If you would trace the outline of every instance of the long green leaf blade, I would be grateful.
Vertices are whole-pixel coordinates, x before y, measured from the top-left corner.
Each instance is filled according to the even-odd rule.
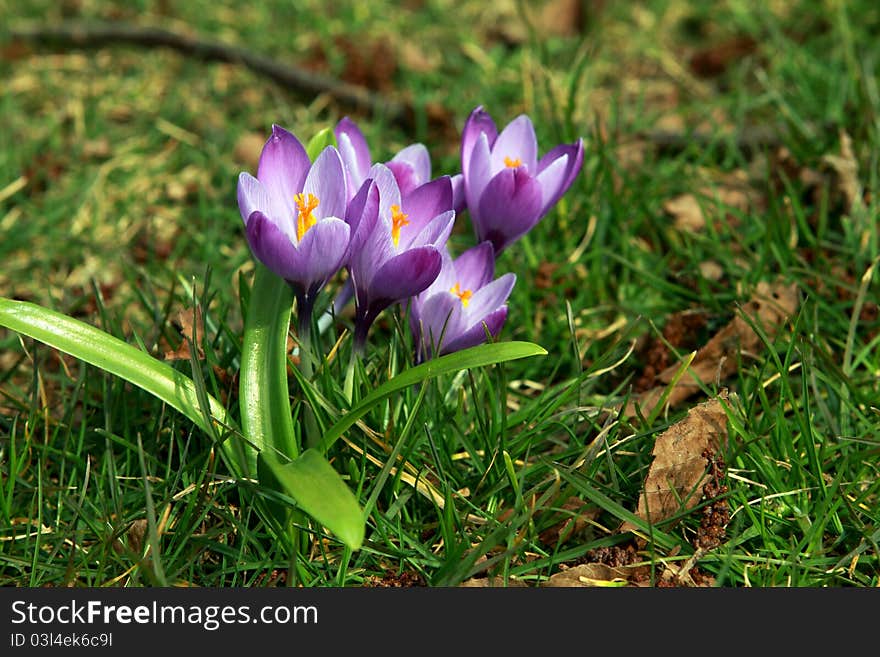
[[[399,390],[409,386],[437,376],[466,369],[475,368],[536,355],[546,355],[547,351],[540,346],[529,342],[512,341],[480,345],[430,360],[400,373],[371,392],[326,432],[319,447],[325,453],[338,438],[377,403]]]
[[[268,449],[294,460],[299,452],[295,439],[287,382],[287,339],[294,293],[286,282],[263,266],[258,264],[249,299],[243,339],[239,390],[242,428],[249,444],[256,450],[253,455]]]
[[[217,400],[208,394],[210,418],[219,426],[213,427],[208,424],[199,404],[197,391],[192,379],[141,350],[97,328],[58,312],[32,303],[0,297],[0,325],[37,340],[121,378],[143,389],[173,407],[210,435],[215,435],[215,429],[231,426],[225,407]],[[228,440],[223,443],[237,467],[243,466],[241,454],[235,451]]]
[[[364,538],[365,528],[364,514],[350,488],[323,455],[315,449],[307,449],[294,461],[283,464],[267,452],[260,453],[260,461],[271,473],[284,492],[294,499],[302,510],[335,534],[344,544],[354,550],[360,549]]]

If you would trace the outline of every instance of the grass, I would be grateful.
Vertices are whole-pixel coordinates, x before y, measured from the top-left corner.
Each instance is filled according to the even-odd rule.
[[[704,508],[723,501],[730,516],[721,545],[697,554],[696,568],[722,586],[874,587],[880,584],[880,449],[877,178],[878,172],[877,9],[872,2],[712,3],[661,0],[588,11],[582,34],[561,34],[515,3],[494,3],[493,16],[483,15],[483,4],[430,0],[392,11],[392,3],[349,3],[325,17],[321,2],[259,4],[246,10],[233,3],[97,3],[0,3],[10,26],[86,17],[158,25],[240,45],[293,64],[305,62],[337,77],[353,76],[351,46],[391,49],[396,64],[385,91],[409,99],[417,109],[414,130],[357,115],[377,161],[416,140],[427,144],[437,173],[457,171],[458,131],[472,106],[482,103],[501,125],[525,111],[534,119],[542,150],[583,135],[587,149],[582,173],[559,207],[498,260],[497,271],[518,274],[502,339],[536,341],[550,355],[443,377],[395,395],[333,446],[331,457],[369,513],[365,546],[354,554],[306,521],[307,544],[293,554],[257,516],[253,499],[271,494],[253,483],[232,481],[207,437],[189,421],[128,384],[8,331],[0,334],[0,584],[26,586],[272,586],[354,586],[409,582],[448,586],[486,575],[533,585],[633,538],[616,530],[637,508],[656,438],[700,401],[730,389],[723,494],[654,527],[636,555],[658,584],[664,569],[692,558]],[[83,51],[17,47],[2,35],[0,109],[0,295],[40,302],[161,354],[181,343],[176,314],[199,298],[206,325],[202,371],[208,389],[238,414],[235,376],[240,363],[242,314],[253,269],[235,202],[235,176],[250,169],[272,122],[307,137],[345,114],[326,97],[302,98],[236,65],[204,63],[164,50],[120,47]],[[797,311],[756,353],[737,353],[736,372],[679,405],[632,417],[606,413],[637,393],[654,354],[674,365],[735,317],[758,283],[779,279],[798,289]],[[376,387],[409,364],[412,343],[405,323],[388,311],[372,333],[363,376]],[[318,372],[315,388],[339,409],[350,341],[344,336],[336,356]],[[695,74],[692,55],[717,52],[735,37],[753,42],[714,76]],[[683,194],[694,194],[707,219],[701,227],[682,229],[667,202]],[[770,127],[776,142],[748,151],[733,143],[756,126]],[[458,252],[474,243],[468,218],[460,217],[450,243]],[[654,147],[658,127],[682,136],[675,148]],[[670,328],[688,311],[702,323],[676,336]],[[437,130],[427,118],[440,107],[456,130]],[[840,170],[857,165],[854,198]],[[569,535],[557,531],[567,519],[581,520]],[[296,414],[301,412],[299,387],[291,380]],[[326,355],[340,333],[321,338]]]

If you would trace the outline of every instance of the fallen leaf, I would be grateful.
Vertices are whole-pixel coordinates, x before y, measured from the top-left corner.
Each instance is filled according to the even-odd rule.
[[[708,260],[703,262],[699,263],[698,267],[701,275],[705,279],[717,282],[724,276],[724,269],[720,264],[713,260]]]
[[[725,392],[717,398],[704,402],[689,410],[688,414],[657,437],[652,453],[653,459],[646,478],[636,514],[647,523],[656,524],[696,505],[703,496],[703,487],[713,476],[708,472],[714,454],[727,442],[727,415],[721,402],[728,397]],[[634,531],[637,527],[632,523],[624,521],[619,531]]]
[[[753,329],[749,321],[761,327],[771,341],[788,317],[795,312],[798,301],[798,292],[795,284],[786,285],[778,281],[772,284],[760,282],[750,301],[743,306],[742,314],[738,314],[697,351],[687,371],[670,390],[666,402],[670,406],[674,407],[698,392],[701,384],[705,385],[728,378],[736,373],[741,357],[756,358],[763,351],[761,338]],[[625,410],[626,416],[635,416],[637,404],[644,415],[650,414],[680,370],[680,363],[674,363],[657,375],[656,380],[660,384],[630,400]]]
[[[132,522],[126,533],[129,547],[134,553],[142,553],[148,527],[148,523],[146,519],[139,519]]]
[[[686,193],[667,200],[663,205],[663,210],[673,217],[673,224],[676,229],[689,232],[697,232],[705,228],[708,219],[717,219],[717,214],[728,208],[741,212],[747,212],[757,200],[744,179],[732,178],[719,184],[700,188],[696,194]],[[737,220],[733,216],[730,221],[735,224]]]
[[[468,588],[497,588],[526,587],[527,583],[511,578],[505,579],[499,576],[488,577],[472,578],[459,583],[459,587]]]
[[[705,218],[701,208],[699,202],[694,194],[687,193],[668,200],[663,204],[664,211],[671,215],[674,220],[674,225],[677,229],[690,232],[696,232],[702,230],[705,226]]]
[[[196,346],[198,359],[204,359],[204,354],[201,345],[204,334],[204,324],[200,307],[183,309],[178,312],[175,321],[179,328],[182,339],[177,349],[165,351],[164,356],[165,361],[176,360],[191,360],[190,341]]]
[[[644,586],[648,585],[650,578],[645,576],[648,566],[628,566],[614,567],[600,563],[589,563],[571,567],[550,576],[543,586],[550,587],[605,587]]]

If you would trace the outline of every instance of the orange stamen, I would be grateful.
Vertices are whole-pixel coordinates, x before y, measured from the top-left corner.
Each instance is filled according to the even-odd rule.
[[[395,247],[398,247],[400,236],[400,231],[402,227],[406,226],[410,223],[407,219],[408,215],[403,213],[399,205],[391,205],[392,219],[392,239]]]
[[[515,168],[521,166],[522,162],[520,158],[516,158],[512,159],[506,155],[504,158],[504,164],[509,168]]]
[[[298,209],[298,214],[296,232],[298,241],[301,241],[308,230],[317,223],[312,213],[319,204],[319,199],[311,193],[300,193],[293,196]]]
[[[460,299],[463,306],[466,308],[473,294],[472,290],[466,289],[462,291],[459,283],[456,283],[451,289],[450,287],[450,292],[455,295]]]

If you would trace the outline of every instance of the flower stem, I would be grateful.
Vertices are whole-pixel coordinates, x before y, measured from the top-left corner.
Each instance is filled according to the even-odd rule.
[[[314,368],[312,342],[312,326],[313,300],[308,295],[297,292],[297,335],[299,343],[299,353],[300,361],[299,366],[305,380],[310,383],[314,373]],[[303,416],[306,447],[314,447],[320,443],[321,437],[314,411],[305,401]]]

